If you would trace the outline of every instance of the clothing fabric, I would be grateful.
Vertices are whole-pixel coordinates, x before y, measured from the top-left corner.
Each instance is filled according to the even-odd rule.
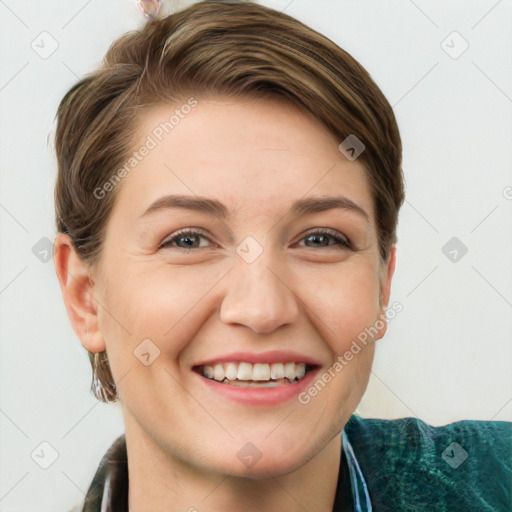
[[[370,419],[353,414],[344,429],[342,449],[333,512],[512,512],[512,422],[465,420],[442,426],[434,427],[416,418],[403,418],[394,420]],[[82,504],[69,512],[128,512],[128,467],[125,438],[124,434],[117,438],[102,459]]]

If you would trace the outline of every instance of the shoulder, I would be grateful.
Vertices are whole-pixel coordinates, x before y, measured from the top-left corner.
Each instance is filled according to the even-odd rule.
[[[345,429],[369,488],[371,498],[375,503],[375,510],[407,510],[414,511],[435,510],[439,512],[455,510],[464,511],[481,511],[510,510],[512,503],[510,482],[512,477],[512,422],[466,420],[435,427],[415,418],[403,418],[394,420],[368,419],[353,415],[348,422]]]
[[[102,458],[96,471],[83,502],[78,506],[68,512],[98,512],[101,510],[110,510],[115,503],[118,510],[127,510],[128,482],[128,469],[125,436],[123,433],[114,441]]]

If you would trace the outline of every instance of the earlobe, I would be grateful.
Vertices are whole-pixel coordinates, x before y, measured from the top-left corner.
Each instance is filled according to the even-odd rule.
[[[54,265],[68,316],[73,329],[84,347],[89,351],[94,353],[104,351],[106,348],[104,340],[99,328],[97,309],[98,304],[94,297],[94,284],[91,274],[91,268],[77,254],[70,236],[64,233],[57,233],[54,243]]]

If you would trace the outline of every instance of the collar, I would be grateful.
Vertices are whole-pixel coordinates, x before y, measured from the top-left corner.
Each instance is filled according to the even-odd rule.
[[[349,441],[345,430],[343,430],[343,453],[345,453],[349,470],[354,507],[354,512],[372,512],[372,506],[367,485],[352,447]]]

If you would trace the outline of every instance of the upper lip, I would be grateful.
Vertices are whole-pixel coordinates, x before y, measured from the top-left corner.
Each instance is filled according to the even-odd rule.
[[[302,363],[312,366],[321,366],[320,362],[313,358],[293,351],[276,350],[258,353],[252,352],[233,352],[228,354],[220,355],[214,358],[203,361],[194,365],[195,367],[208,365],[212,366],[219,363],[238,362],[248,362],[253,364],[258,363],[285,363],[289,362]]]

